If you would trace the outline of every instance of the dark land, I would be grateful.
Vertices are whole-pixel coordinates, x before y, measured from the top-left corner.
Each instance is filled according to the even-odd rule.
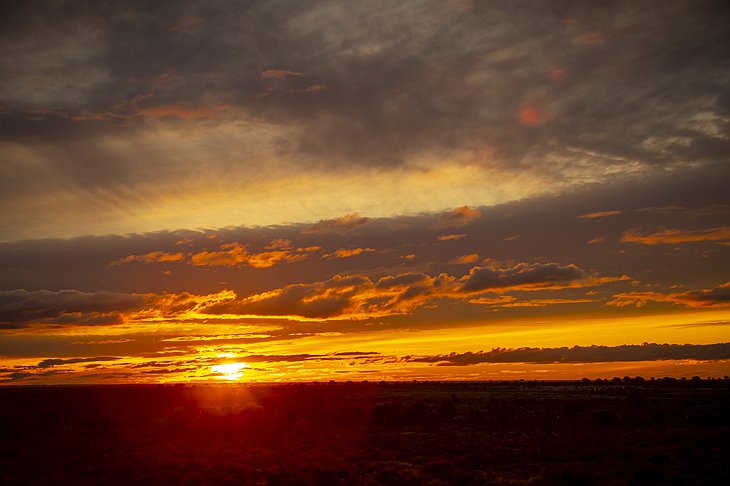
[[[622,379],[594,382],[408,383],[326,383],[281,385],[0,387],[0,484],[186,484],[339,485],[364,484],[414,485],[481,484],[540,485],[640,484],[713,485],[730,484],[730,380]]]

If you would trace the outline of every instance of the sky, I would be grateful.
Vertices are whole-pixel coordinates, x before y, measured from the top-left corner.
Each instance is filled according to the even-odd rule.
[[[615,376],[721,377],[730,373],[730,190],[730,10],[726,2],[436,1],[225,1],[7,1],[0,23],[0,384],[42,384],[311,381],[318,380],[469,380],[609,378]]]

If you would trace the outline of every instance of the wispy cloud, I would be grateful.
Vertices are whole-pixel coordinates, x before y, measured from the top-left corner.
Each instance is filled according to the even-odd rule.
[[[329,259],[346,258],[359,255],[365,253],[373,253],[377,250],[367,247],[369,248],[353,248],[349,249],[345,248],[341,248],[331,253],[325,254],[321,257],[325,259]]]
[[[618,210],[608,210],[606,211],[602,211],[594,212],[583,214],[578,216],[579,219],[603,219],[612,216],[620,215],[622,212]]]
[[[264,79],[274,79],[285,80],[290,78],[294,78],[303,76],[303,74],[299,72],[282,69],[269,69],[261,72],[260,77]]]
[[[621,237],[622,242],[642,243],[646,245],[673,244],[697,242],[719,242],[721,243],[730,242],[730,227],[717,227],[712,228],[697,230],[663,229],[653,232],[643,233],[636,229],[627,230]]]
[[[707,289],[695,290],[679,293],[668,293],[635,291],[616,294],[608,304],[613,306],[620,307],[633,306],[642,307],[649,303],[661,302],[690,307],[725,307],[730,306],[730,281],[712,289]]]

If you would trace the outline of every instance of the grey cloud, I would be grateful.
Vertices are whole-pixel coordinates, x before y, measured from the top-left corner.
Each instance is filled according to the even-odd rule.
[[[556,348],[519,348],[515,349],[497,348],[487,352],[482,351],[418,357],[410,356],[402,358],[406,361],[415,362],[434,363],[440,366],[464,366],[482,363],[579,363],[695,359],[700,360],[713,360],[730,359],[730,343],[723,343],[702,345],[696,344],[666,344],[647,343],[640,345],[600,346],[580,346]]]
[[[0,50],[0,104],[26,109],[30,117],[43,118],[47,111],[62,106],[68,107],[85,105],[96,90],[108,85],[110,80],[110,70],[102,63],[106,42],[106,33],[100,28],[101,24],[77,11],[75,15],[69,15],[74,7],[57,3],[53,5],[45,5],[43,10],[27,11],[33,8],[27,4],[19,9],[11,9],[4,25],[4,34]],[[12,27],[6,24],[16,22]],[[58,22],[59,17],[64,21]]]
[[[566,285],[588,278],[590,274],[572,264],[563,266],[556,263],[542,263],[528,264],[523,263],[507,268],[479,267],[472,268],[462,287],[463,292],[501,291],[513,288],[535,288]]]
[[[44,360],[40,362],[35,366],[38,368],[47,368],[69,364],[82,363],[92,362],[93,363],[98,362],[102,362],[115,361],[121,359],[117,357],[107,357],[102,356],[102,357],[71,358],[61,359],[63,358],[53,358]]]
[[[0,28],[5,63],[0,121],[5,139],[25,149],[25,156],[4,146],[1,155],[15,166],[40,167],[37,175],[56,174],[64,184],[114,199],[154,197],[157,187],[149,187],[148,168],[165,181],[185,181],[204,167],[231,177],[259,176],[268,156],[275,157],[282,171],[347,171],[400,165],[419,171],[422,155],[444,160],[458,155],[466,163],[541,174],[558,184],[614,179],[623,173],[650,173],[653,167],[675,167],[724,157],[728,124],[703,122],[703,117],[726,117],[728,60],[723,46],[728,44],[728,11],[721,2],[610,3],[601,6],[579,2],[513,4],[481,1],[465,7],[449,2],[250,2],[207,3],[194,1],[155,3],[128,1],[14,3],[8,7]],[[246,119],[264,123],[277,133],[269,137],[226,137],[229,148],[222,148],[216,135],[199,142],[201,156],[190,158],[145,139],[151,124],[143,115],[144,110],[173,106],[194,109],[223,105],[233,107],[225,120],[247,130]],[[21,185],[33,196],[58,187],[56,179],[18,176],[17,171],[3,170],[8,192]],[[214,129],[221,121],[215,117],[205,120],[159,120],[162,131],[185,135],[202,127]],[[520,122],[520,109],[533,104],[540,120],[528,126]],[[267,72],[290,72],[298,75],[261,76]]]
[[[50,291],[46,290],[29,291],[22,289],[8,291],[0,291],[0,328],[8,328],[21,327],[34,322],[68,323],[84,324],[88,325],[113,323],[117,321],[112,315],[111,320],[105,315],[142,309],[146,299],[139,295],[100,291],[92,293],[73,290]]]
[[[298,282],[324,281],[336,274],[368,275],[376,281],[382,277],[400,275],[400,279],[419,280],[419,276],[401,274],[435,274],[455,272],[448,262],[459,256],[475,253],[495,261],[574,263],[577,267],[607,275],[627,275],[664,286],[656,291],[668,291],[672,284],[682,283],[688,288],[709,288],[727,280],[728,247],[711,242],[705,245],[683,244],[679,255],[672,245],[639,245],[619,241],[630,228],[706,229],[727,226],[727,190],[730,174],[726,165],[719,165],[709,170],[681,171],[655,178],[618,185],[595,185],[566,194],[540,197],[490,208],[479,208],[482,216],[458,232],[469,237],[443,241],[436,237],[445,232],[434,230],[442,215],[434,214],[371,219],[350,231],[307,232],[308,224],[253,228],[239,227],[201,231],[179,230],[130,235],[41,240],[0,243],[0,290],[25,289],[103,288],[118,293],[159,293],[163,291],[209,294],[227,287],[243,296],[283,287],[293,282],[291,269],[281,265],[264,269],[215,267],[216,271],[177,262],[166,264],[172,275],[167,275],[154,265],[108,267],[109,262],[131,255],[141,255],[156,251],[188,253],[217,250],[222,244],[241,242],[253,252],[265,251],[265,246],[274,239],[287,239],[296,247],[320,246],[324,254],[343,247],[374,248],[367,258],[308,260],[294,263]],[[622,213],[600,221],[577,219],[575,215],[605,211],[609,208]],[[584,244],[599,235],[605,237],[600,246]],[[414,262],[404,262],[399,255],[415,254]],[[395,282],[386,278],[379,285]],[[519,233],[520,238],[504,240]]]

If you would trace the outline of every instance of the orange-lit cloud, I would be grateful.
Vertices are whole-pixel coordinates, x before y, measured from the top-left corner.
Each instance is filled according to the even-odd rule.
[[[194,266],[234,266],[247,264],[251,254],[247,249],[246,246],[239,243],[229,243],[220,246],[220,251],[204,251],[196,253],[191,256],[191,261]]]
[[[588,244],[594,244],[601,243],[605,241],[605,237],[601,236],[597,236],[585,242]]]
[[[112,266],[133,263],[155,263],[178,262],[184,260],[184,254],[179,252],[175,253],[168,253],[160,251],[155,251],[141,255],[129,255],[111,263]]]
[[[280,263],[289,263],[304,260],[312,253],[321,249],[316,246],[301,248],[292,248],[289,240],[275,240],[267,247],[269,251],[254,253],[249,252],[246,246],[236,242],[221,245],[219,251],[202,251],[191,255],[191,263],[195,266],[250,266],[256,268],[267,268]]]
[[[639,243],[648,245],[667,244],[673,244],[693,242],[730,242],[730,226],[697,230],[664,229],[651,233],[642,233],[635,229],[625,231],[621,239],[622,242],[628,242]]]
[[[456,264],[466,264],[473,263],[479,260],[480,256],[476,253],[471,254],[463,255],[450,261],[449,263]]]
[[[467,236],[466,234],[449,234],[447,235],[442,235],[438,237],[438,240],[443,241],[448,241],[461,239]]]
[[[303,230],[303,233],[307,234],[322,233],[333,233],[338,234],[345,233],[370,223],[370,218],[360,216],[358,213],[352,213],[335,219],[323,220]]]
[[[300,77],[304,75],[302,73],[283,69],[268,69],[270,70],[265,70],[260,73],[260,77],[264,79],[276,79],[283,80],[288,79],[294,77]]]
[[[608,302],[608,305],[619,307],[633,306],[642,307],[648,303],[657,302],[665,302],[688,307],[725,307],[730,306],[730,281],[713,289],[705,289],[689,291],[681,293],[671,293],[667,294],[656,292],[627,292],[614,295],[612,300]]]
[[[574,300],[548,299],[529,301],[521,306],[511,297],[490,301],[472,299],[475,295],[490,292],[553,290],[591,286],[628,279],[628,277],[602,277],[593,275],[573,265],[545,264],[528,264],[522,263],[507,268],[486,267],[474,267],[462,279],[443,273],[435,277],[426,274],[410,272],[376,279],[361,275],[342,276],[338,275],[328,280],[309,284],[295,284],[243,298],[221,301],[201,308],[200,313],[264,317],[283,317],[319,320],[336,319],[360,319],[409,313],[415,309],[435,299],[445,298],[514,307],[530,307],[545,306],[560,303],[576,303],[588,300]]]
[[[331,253],[325,254],[321,258],[327,259],[346,258],[359,255],[363,253],[369,253],[376,252],[376,250],[372,248],[355,248],[351,249],[341,248]]]
[[[231,290],[200,295],[187,292],[154,294],[128,294],[104,292],[86,293],[75,291],[29,291],[21,290],[0,292],[0,322],[4,328],[24,327],[34,323],[49,323],[63,325],[89,325],[215,318],[220,319],[237,319],[251,317],[323,320],[334,319],[358,319],[406,314],[436,299],[469,300],[476,303],[509,307],[534,307],[568,302],[561,300],[538,299],[520,304],[511,297],[478,300],[479,294],[490,293],[502,294],[509,291],[532,291],[587,287],[628,279],[628,277],[603,277],[585,271],[574,265],[562,265],[554,263],[520,263],[510,266],[476,266],[461,278],[443,273],[436,276],[412,272],[373,278],[363,275],[335,276],[327,280],[304,284],[292,284],[276,289],[241,297]],[[262,268],[308,254],[290,248],[250,254],[239,246],[224,245],[222,252],[202,252],[198,265],[252,266]],[[286,245],[284,241],[275,242],[275,246]]]
[[[561,304],[569,304],[595,302],[595,299],[528,299],[518,300],[515,296],[501,295],[500,296],[491,298],[489,297],[484,297],[468,300],[469,303],[478,304],[494,307],[508,308],[511,307],[543,307]]]
[[[448,228],[465,226],[475,221],[481,216],[481,212],[468,206],[462,206],[446,212],[441,215],[439,220],[436,224],[436,229]]]
[[[600,219],[621,214],[622,212],[618,210],[610,210],[606,211],[593,212],[584,214],[577,217],[580,219]]]
[[[420,274],[409,273],[391,277],[384,277],[376,281],[364,276],[336,276],[326,281],[309,284],[295,284],[271,291],[236,300],[213,305],[206,308],[205,313],[237,315],[297,317],[320,320],[333,319],[358,319],[407,313],[434,295],[441,293],[456,280],[452,277],[443,274],[437,277]]]

